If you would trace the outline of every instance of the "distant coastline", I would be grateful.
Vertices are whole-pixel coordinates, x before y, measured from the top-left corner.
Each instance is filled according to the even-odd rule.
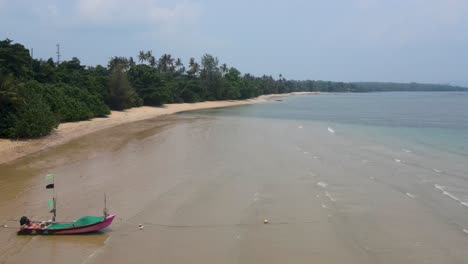
[[[464,92],[468,92],[468,88],[466,87],[456,86],[441,84],[414,83],[406,83],[384,82],[352,82],[353,87],[355,92],[416,92],[431,91],[449,92],[453,91]]]
[[[265,95],[250,99],[242,100],[209,101],[194,103],[168,104],[163,107],[156,107],[144,106],[132,108],[124,111],[112,111],[108,117],[104,118],[96,118],[89,120],[75,122],[61,123],[50,135],[35,139],[22,140],[0,139],[0,164],[10,162],[22,157],[53,147],[61,145],[83,136],[105,129],[115,126],[134,122],[177,113],[202,109],[228,107],[235,106],[262,103],[272,100],[276,98],[294,95],[300,95],[319,94],[315,92],[293,92],[295,93]]]

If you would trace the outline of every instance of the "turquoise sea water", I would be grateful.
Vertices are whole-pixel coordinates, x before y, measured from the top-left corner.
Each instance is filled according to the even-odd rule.
[[[262,118],[296,120],[300,122],[308,121],[324,123],[340,133],[346,133],[366,137],[380,143],[397,144],[411,148],[423,147],[465,156],[468,156],[468,93],[458,92],[389,92],[383,93],[322,94],[318,95],[285,97],[271,103],[255,105],[248,107],[239,107],[209,110],[203,113]]]

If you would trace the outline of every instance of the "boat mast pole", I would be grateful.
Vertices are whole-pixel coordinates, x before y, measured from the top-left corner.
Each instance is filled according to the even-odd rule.
[[[107,204],[106,193],[104,193],[104,208],[103,212],[105,217],[109,216],[108,215]]]
[[[54,185],[53,192],[53,217],[52,221],[55,222],[56,220],[56,204],[55,189],[55,176],[53,179],[53,187]]]

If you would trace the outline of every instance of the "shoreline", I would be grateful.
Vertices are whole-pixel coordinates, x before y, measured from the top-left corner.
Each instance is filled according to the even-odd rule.
[[[20,140],[0,139],[0,164],[8,163],[28,155],[53,147],[64,144],[70,141],[78,138],[101,130],[120,125],[139,121],[177,113],[213,108],[218,108],[254,104],[267,102],[276,98],[294,95],[299,95],[318,94],[314,92],[295,92],[293,93],[264,95],[254,98],[242,100],[216,101],[209,101],[193,103],[168,104],[161,107],[156,107],[144,106],[128,109],[124,111],[112,111],[109,116],[102,118],[94,118],[89,120],[74,122],[62,123],[50,134],[41,138]]]

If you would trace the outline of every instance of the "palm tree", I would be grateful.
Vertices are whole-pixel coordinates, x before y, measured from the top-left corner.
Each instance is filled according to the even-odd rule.
[[[200,67],[198,63],[197,63],[193,57],[191,57],[189,61],[189,66],[188,75],[191,76],[195,76],[199,71]]]
[[[145,55],[146,55],[146,59],[149,60],[149,57],[150,59],[153,55],[152,56],[152,51],[147,51]]]
[[[139,51],[138,60],[139,58],[140,63],[143,63],[147,60],[146,53],[142,50]]]
[[[168,53],[167,61],[168,65],[167,66],[169,67],[167,67],[170,73],[171,71],[171,73],[175,72],[174,58],[171,58],[173,57],[169,54]]]
[[[175,70],[174,64],[174,60],[170,54],[163,54],[159,60],[158,63],[158,69],[162,72],[166,73],[167,72],[174,72]]]
[[[112,70],[113,69],[117,66],[119,65],[123,67],[121,68],[126,71],[127,70],[129,69],[130,65],[130,64],[129,60],[125,57],[113,56],[115,57],[111,57],[108,63],[108,68]]]
[[[180,58],[177,58],[175,63],[176,71],[179,74],[181,74],[185,72],[185,68]]]
[[[227,63],[223,63],[220,68],[221,68],[221,70],[223,74],[227,73],[228,69],[227,65],[225,64]]]
[[[151,67],[155,67],[157,63],[156,64],[156,60],[154,56],[150,56],[148,60]]]

